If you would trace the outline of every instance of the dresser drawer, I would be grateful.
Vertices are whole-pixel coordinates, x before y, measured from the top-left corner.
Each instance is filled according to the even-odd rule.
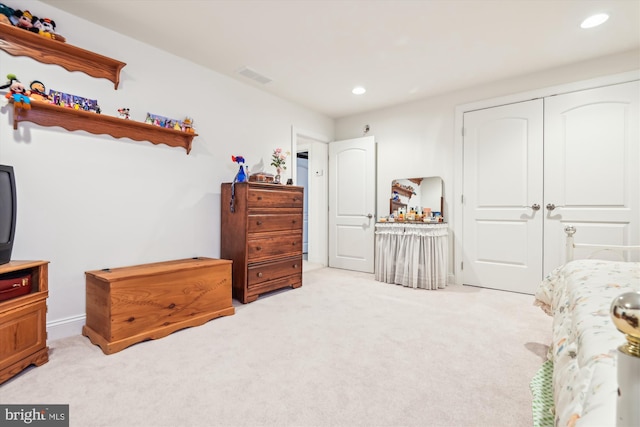
[[[285,260],[258,264],[253,265],[248,268],[248,285],[250,288],[261,283],[293,275],[299,275],[302,270],[302,256],[298,256],[293,258],[289,258]]]
[[[302,225],[301,216],[298,214],[266,214],[262,215],[248,215],[248,230],[250,233],[259,232],[293,230],[298,230],[302,229]]]
[[[283,190],[251,189],[248,194],[248,199],[247,201],[249,209],[254,208],[274,208],[293,207],[303,209],[303,193],[299,191]]]
[[[298,232],[289,232],[250,234],[247,243],[248,259],[249,263],[281,257],[300,255],[302,254],[302,230]]]

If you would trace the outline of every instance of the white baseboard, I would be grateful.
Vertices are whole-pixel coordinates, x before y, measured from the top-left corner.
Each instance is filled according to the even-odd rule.
[[[454,274],[450,272],[447,276],[447,284],[450,285],[455,285],[456,283],[455,276]]]
[[[47,341],[51,341],[77,335],[81,335],[84,324],[86,319],[86,315],[79,315],[50,322],[48,322],[46,326],[47,330]]]

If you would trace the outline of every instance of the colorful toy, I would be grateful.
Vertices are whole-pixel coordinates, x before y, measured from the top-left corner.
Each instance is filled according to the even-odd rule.
[[[9,88],[10,93],[7,93],[5,97],[10,100],[13,100],[14,105],[21,108],[26,109],[31,109],[29,93],[21,82],[17,78],[14,74],[8,74],[6,78],[10,81],[8,83],[0,87],[2,89]]]
[[[193,128],[193,119],[189,117],[185,117],[185,118],[182,123],[182,131],[189,133],[195,133],[195,131]]]
[[[27,10],[23,11],[19,10],[15,10],[14,14],[18,19],[15,25],[20,28],[22,28],[31,32],[38,33],[41,31],[35,27],[35,23],[37,22],[38,18],[34,16]]]
[[[184,122],[178,120],[165,117],[147,112],[147,115],[145,119],[145,123],[165,128],[177,130],[184,130]]]
[[[34,80],[29,85],[31,99],[39,101],[50,101],[50,97],[46,93],[46,89],[44,84],[40,81]]]
[[[0,23],[14,26],[15,25],[17,21],[17,17],[15,15],[15,10],[9,7],[4,4],[0,3]]]
[[[128,108],[121,108],[117,110],[119,114],[119,118],[126,119],[130,119],[130,109]]]
[[[56,26],[55,21],[49,18],[40,18],[34,23],[34,27],[38,29],[40,35],[51,39],[63,42],[67,40],[60,35],[55,32]]]
[[[90,111],[100,113],[100,108],[97,100],[89,99],[82,97],[65,93],[51,89],[48,98],[52,104],[67,108],[72,108],[78,110]]]

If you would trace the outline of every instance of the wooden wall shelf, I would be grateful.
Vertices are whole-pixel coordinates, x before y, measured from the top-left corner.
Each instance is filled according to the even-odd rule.
[[[392,191],[396,191],[400,195],[410,198],[413,196],[413,192],[410,190],[406,188],[399,185],[393,185],[392,187]]]
[[[9,25],[0,24],[0,48],[13,56],[25,56],[30,57],[41,63],[58,65],[70,71],[79,71],[96,78],[104,78],[114,82],[114,89],[118,88],[121,69],[127,64],[63,42],[52,40],[20,28]]]
[[[390,201],[390,212],[392,213],[396,210],[400,208],[404,208],[405,209],[407,208],[407,204],[401,202],[395,201],[392,198]]]
[[[32,101],[30,110],[14,105],[14,120],[13,127],[17,130],[19,122],[27,121],[43,126],[58,126],[70,131],[83,130],[93,134],[108,134],[115,138],[128,138],[138,141],[148,141],[154,144],[164,144],[174,147],[182,147],[190,154],[193,138],[198,134],[184,132],[172,129],[164,128],[141,122],[93,113],[81,110],[77,110],[37,101]]]

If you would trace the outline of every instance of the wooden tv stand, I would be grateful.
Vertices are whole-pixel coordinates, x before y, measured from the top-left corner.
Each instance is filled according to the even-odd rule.
[[[40,366],[48,361],[48,348],[46,344],[46,314],[47,310],[46,301],[48,294],[48,261],[12,261],[6,264],[0,265],[0,278],[5,274],[18,272],[32,274],[32,288],[31,293],[0,302],[0,384],[15,376],[30,365]]]

